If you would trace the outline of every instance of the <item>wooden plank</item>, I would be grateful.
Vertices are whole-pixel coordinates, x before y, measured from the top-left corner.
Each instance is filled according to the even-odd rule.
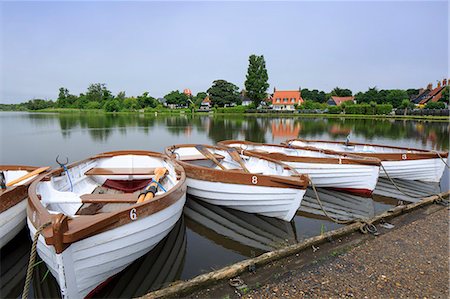
[[[156,168],[92,168],[86,172],[85,171],[85,175],[153,175]]]
[[[138,196],[139,195],[131,193],[127,193],[125,194],[89,194],[81,195],[80,197],[83,203],[136,203]]]
[[[189,161],[206,160],[210,160],[205,157],[206,156],[200,155],[182,155],[179,160],[182,161]],[[219,154],[214,154],[214,157],[219,160],[224,159],[225,157]]]

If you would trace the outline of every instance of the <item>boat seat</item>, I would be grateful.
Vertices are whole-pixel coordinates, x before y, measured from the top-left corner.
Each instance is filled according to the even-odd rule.
[[[94,167],[85,172],[85,175],[154,175],[155,171],[156,168],[98,168]]]
[[[180,161],[192,161],[205,160],[209,160],[209,159],[202,155],[184,155],[179,158]],[[225,157],[219,154],[214,154],[214,157],[219,160],[221,160],[225,158]]]
[[[130,193],[116,194],[112,193],[114,194],[85,194],[80,196],[81,201],[84,203],[131,203],[133,204],[137,202],[139,195],[139,194]],[[162,196],[163,195],[156,195],[152,200],[158,199],[158,198]]]

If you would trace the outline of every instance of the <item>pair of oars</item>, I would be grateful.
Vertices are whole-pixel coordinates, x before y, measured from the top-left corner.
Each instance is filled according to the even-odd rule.
[[[161,167],[155,169],[155,175],[150,184],[145,188],[145,192],[141,193],[138,198],[137,203],[141,203],[147,201],[151,199],[155,196],[159,182],[165,175],[167,171],[167,169],[163,167]]]
[[[217,165],[223,170],[227,170],[215,157],[208,149],[201,145],[196,145],[195,148],[203,155],[207,158],[214,162]],[[237,162],[238,162],[241,167],[246,173],[250,173],[240,155],[235,148],[228,148],[227,151],[230,155],[233,160]]]

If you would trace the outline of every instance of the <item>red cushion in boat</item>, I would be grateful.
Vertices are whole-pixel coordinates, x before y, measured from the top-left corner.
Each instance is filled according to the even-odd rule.
[[[150,183],[151,179],[147,179],[125,180],[114,180],[108,179],[104,182],[103,187],[104,187],[117,190],[122,191],[125,193],[132,193],[136,191],[140,190],[144,188]]]

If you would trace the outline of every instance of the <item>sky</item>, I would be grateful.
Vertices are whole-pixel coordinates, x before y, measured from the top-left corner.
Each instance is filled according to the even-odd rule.
[[[248,65],[248,58],[250,54],[264,55],[269,76],[270,92],[273,88],[294,90],[300,88],[318,89],[328,92],[335,87],[349,88],[355,93],[375,86],[381,89],[395,89],[420,88],[449,76],[449,5],[447,1],[356,2],[326,1],[306,2],[110,2],[103,1],[87,2],[16,2],[0,2],[0,102],[5,103],[19,103],[35,98],[56,99],[59,87],[67,87],[72,95],[85,92],[90,83],[105,83],[112,92],[126,91],[127,96],[137,96],[147,90],[153,97],[161,97],[173,90],[191,89],[194,94],[208,89],[214,80],[223,79],[243,88]]]

